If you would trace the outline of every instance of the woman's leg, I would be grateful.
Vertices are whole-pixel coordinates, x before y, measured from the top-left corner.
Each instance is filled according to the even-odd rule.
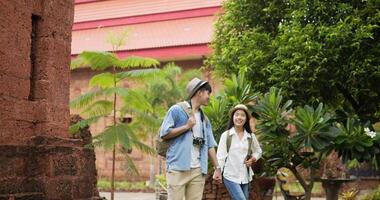
[[[246,184],[240,184],[241,187],[245,197],[247,200],[249,199],[249,188],[250,184],[248,183]]]
[[[223,177],[223,182],[227,189],[232,199],[233,200],[247,200],[242,189],[241,185],[237,183],[235,183],[224,178]]]

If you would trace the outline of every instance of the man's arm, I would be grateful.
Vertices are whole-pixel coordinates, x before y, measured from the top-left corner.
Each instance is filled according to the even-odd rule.
[[[162,139],[167,140],[174,138],[184,133],[194,126],[195,124],[195,117],[193,116],[191,116],[186,124],[180,127],[174,128],[169,131],[169,133],[164,136],[162,136]]]
[[[217,160],[215,148],[211,147],[213,148],[209,148],[208,153],[211,161],[214,167],[214,171],[213,178],[214,180],[221,181],[222,177],[221,173],[221,169],[219,165]]]

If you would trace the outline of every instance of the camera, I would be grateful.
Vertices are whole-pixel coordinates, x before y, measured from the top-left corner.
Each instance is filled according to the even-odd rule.
[[[193,145],[200,146],[202,146],[205,142],[205,140],[201,137],[194,137],[193,140]]]

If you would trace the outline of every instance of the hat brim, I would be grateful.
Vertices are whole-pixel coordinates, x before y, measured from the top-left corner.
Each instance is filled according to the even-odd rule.
[[[238,110],[242,110],[246,112],[245,113],[249,116],[247,116],[249,120],[250,119],[252,118],[250,111],[248,109],[244,109],[244,108],[239,107],[237,108],[232,108],[229,113],[230,118],[232,118],[232,114],[236,111]]]
[[[209,82],[206,81],[202,81],[197,84],[189,95],[189,99],[191,99],[199,89],[203,86]]]

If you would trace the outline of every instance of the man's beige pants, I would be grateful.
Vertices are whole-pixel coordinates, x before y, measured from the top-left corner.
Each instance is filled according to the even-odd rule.
[[[205,176],[202,175],[200,168],[196,168],[188,171],[176,171],[172,170],[166,174],[167,181],[168,185],[168,200],[201,200],[202,198],[205,182]]]

